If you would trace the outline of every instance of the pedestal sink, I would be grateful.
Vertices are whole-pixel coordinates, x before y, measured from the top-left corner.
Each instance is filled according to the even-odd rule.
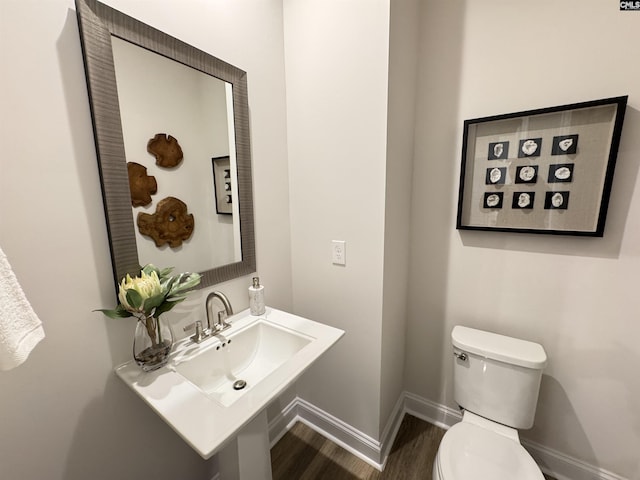
[[[167,366],[146,374],[135,363],[130,362],[116,368],[116,373],[190,445],[206,460],[218,452],[222,479],[271,479],[267,422],[265,407],[276,398],[345,333],[341,330],[275,309],[267,308],[266,314],[258,317],[249,315],[248,309],[230,318],[231,328],[197,345],[186,339],[176,345]]]
[[[175,371],[200,388],[206,394],[226,407],[230,406],[254,386],[294,356],[299,351],[310,343],[314,339],[294,331],[280,327],[263,319],[259,319],[228,337],[225,332],[219,337],[220,341],[209,345],[191,356],[175,363]]]

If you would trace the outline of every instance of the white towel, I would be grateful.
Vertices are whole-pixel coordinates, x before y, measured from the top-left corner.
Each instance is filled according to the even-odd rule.
[[[33,310],[22,289],[4,253],[0,247],[0,370],[9,370],[19,365],[25,361],[32,350],[45,336],[41,321]]]

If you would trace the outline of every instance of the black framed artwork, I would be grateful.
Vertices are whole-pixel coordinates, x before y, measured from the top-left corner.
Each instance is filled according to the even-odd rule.
[[[462,155],[456,228],[463,230],[477,230],[553,234],[560,235],[603,236],[614,171],[628,96],[621,96],[598,100],[468,120],[464,122]]]
[[[212,163],[214,183],[214,200],[217,214],[232,215],[233,211],[232,207],[233,201],[230,158],[229,156],[218,157],[212,158]]]

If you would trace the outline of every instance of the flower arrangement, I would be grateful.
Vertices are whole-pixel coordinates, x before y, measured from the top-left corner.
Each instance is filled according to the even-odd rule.
[[[122,318],[134,316],[141,320],[151,317],[158,318],[161,314],[166,312],[185,299],[187,291],[199,284],[202,276],[197,273],[183,273],[171,276],[172,267],[161,270],[152,264],[148,264],[142,268],[140,277],[131,277],[128,273],[119,286],[118,298],[120,302],[115,309],[97,309],[111,318]]]
[[[159,321],[160,315],[170,310],[177,304],[185,300],[188,291],[199,284],[201,280],[201,275],[197,273],[182,273],[175,275],[171,275],[173,268],[166,268],[161,270],[152,264],[148,264],[143,267],[139,276],[131,277],[128,273],[122,280],[119,286],[118,298],[119,303],[115,309],[97,309],[110,318],[119,318],[136,317],[144,327],[151,345],[140,352],[136,352],[136,346],[134,341],[134,357],[139,364],[152,364],[154,369],[166,362],[167,356],[171,348],[172,341],[163,337]]]

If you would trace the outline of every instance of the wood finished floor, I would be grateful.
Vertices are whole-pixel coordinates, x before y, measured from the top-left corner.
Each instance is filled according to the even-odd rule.
[[[271,450],[273,480],[280,480],[430,480],[433,464],[439,444],[446,431],[410,415],[405,415],[383,472],[380,472],[362,460],[322,436],[300,422],[296,423]],[[555,480],[550,477],[544,477],[548,480]]]

